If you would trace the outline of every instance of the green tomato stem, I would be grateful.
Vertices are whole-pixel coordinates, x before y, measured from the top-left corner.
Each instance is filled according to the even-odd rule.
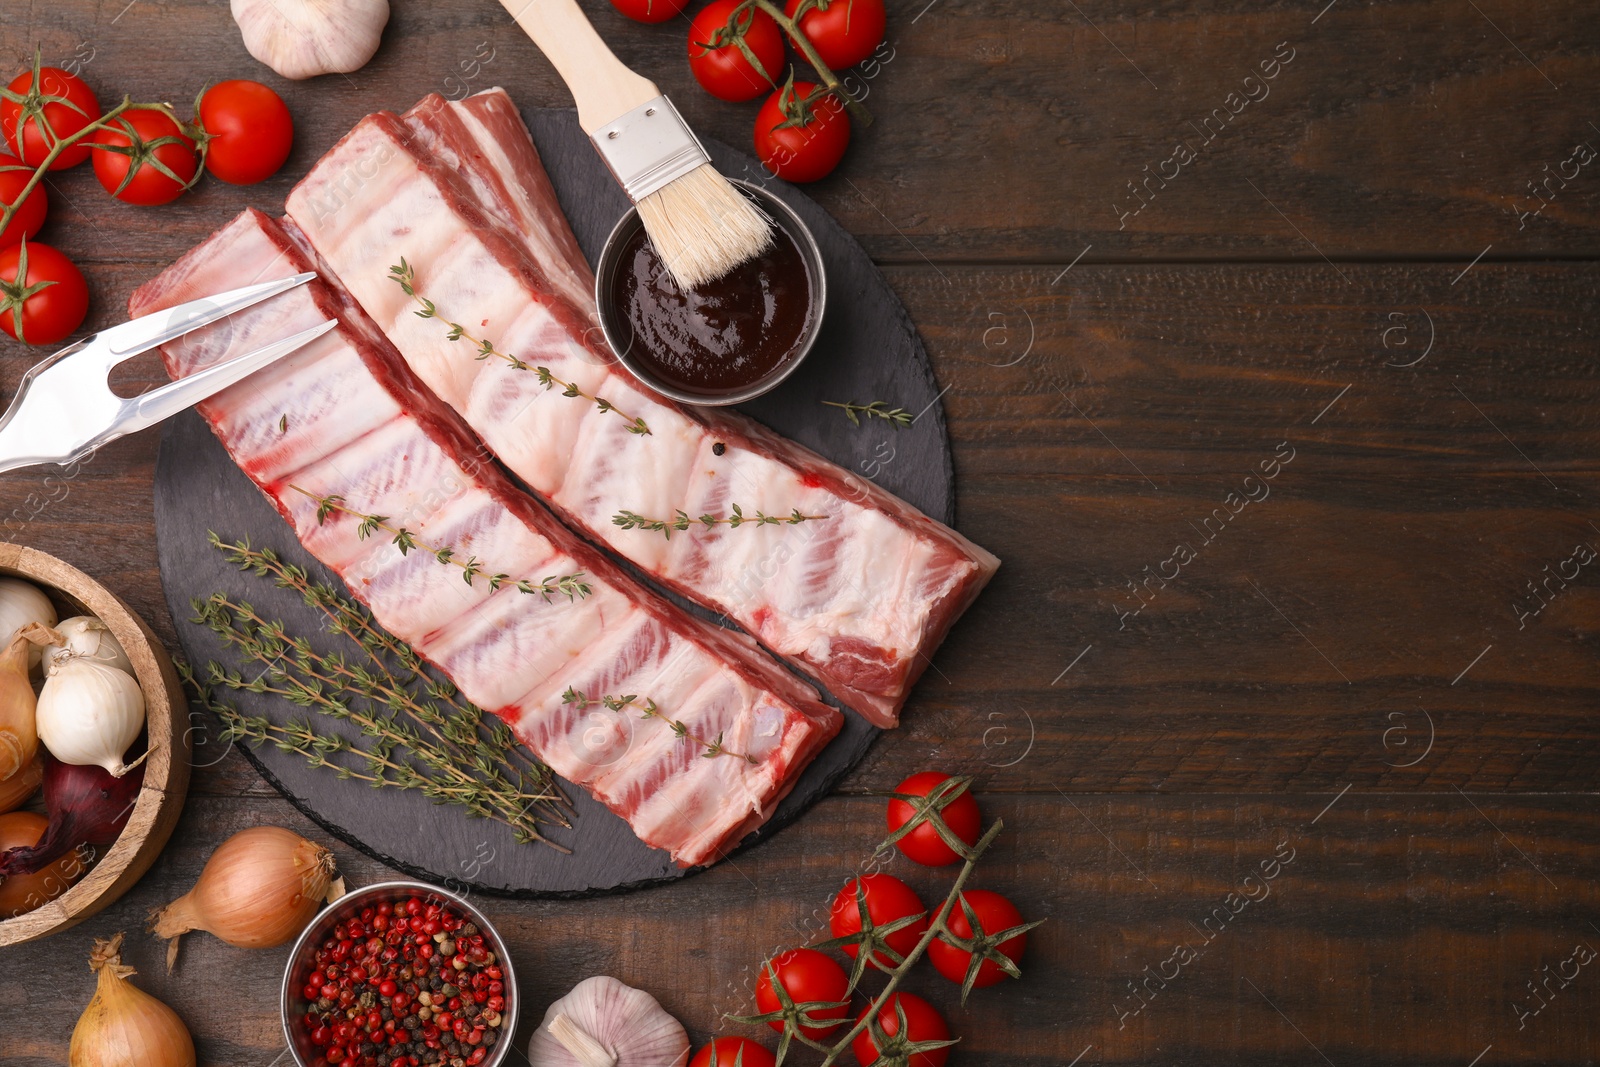
[[[753,5],[770,16],[788,36],[819,76],[828,89],[841,99],[855,120],[863,127],[870,126],[873,120],[872,116],[862,103],[853,97],[834,73],[823,61],[810,40],[801,30],[797,22],[791,19],[770,0],[747,0]]]

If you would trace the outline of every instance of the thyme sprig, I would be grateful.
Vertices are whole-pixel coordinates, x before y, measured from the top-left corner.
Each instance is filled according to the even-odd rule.
[[[616,696],[602,695],[590,697],[582,691],[569,686],[562,694],[562,703],[582,710],[598,705],[614,712],[620,713],[631,707],[638,711],[642,719],[655,719],[664,722],[679,739],[702,748],[701,757],[706,758],[729,756],[754,764],[758,762],[755,757],[726,748],[724,744],[724,734],[720,731],[715,738],[708,741],[690,731],[687,725],[662,713],[655,701],[647,698],[641,705],[636,694]]]
[[[829,515],[807,515],[795,509],[788,515],[768,515],[759,510],[752,516],[745,515],[740,505],[736,503],[731,506],[731,514],[726,516],[708,514],[692,517],[682,510],[677,510],[672,518],[665,519],[645,517],[629,510],[622,510],[612,517],[613,524],[625,530],[637,529],[662,533],[670,540],[673,531],[686,531],[697,526],[709,529],[721,524],[734,528],[744,525],[797,525],[806,521],[827,519]]]
[[[569,802],[555,785],[551,771],[524,755],[514,758],[515,738],[499,720],[485,732],[480,710],[459,698],[453,688],[395,666],[384,643],[358,642],[367,654],[367,662],[353,662],[336,652],[322,652],[278,622],[263,617],[250,603],[220,594],[193,600],[194,621],[207,626],[249,666],[261,668],[252,677],[213,661],[206,666],[204,679],[185,667],[188,680],[201,702],[224,721],[224,739],[272,744],[305,757],[312,767],[330,767],[342,778],[357,778],[377,787],[416,789],[437,802],[457,804],[473,816],[495,819],[511,827],[519,841],[540,841],[567,852],[545,836],[543,826],[571,826],[561,809]],[[335,732],[318,732],[308,715],[279,725],[262,716],[248,716],[211,695],[214,688],[282,697],[309,711],[358,729],[355,741]],[[269,552],[256,552],[244,542],[228,545],[213,537],[213,545],[258,574],[271,575],[281,588],[319,590]],[[375,627],[365,613],[336,594],[327,598],[319,593],[314,600],[353,637]]]
[[[897,1029],[891,1036],[877,1019],[911,969],[936,938],[974,952],[963,986],[963,1004],[984,962],[995,962],[1011,977],[1021,977],[1014,963],[997,950],[999,945],[1036,927],[1043,919],[991,934],[981,930],[981,924],[961,893],[979,861],[1003,829],[1003,821],[997,819],[974,845],[965,844],[946,823],[941,812],[971,786],[971,778],[957,775],[923,798],[894,792],[887,796],[914,804],[913,813],[905,825],[878,845],[873,854],[887,852],[897,840],[920,826],[929,825],[964,861],[944,900],[915,946],[896,961],[886,983],[850,1028],[827,1044],[810,1036],[803,1027],[815,1026],[817,1019],[807,1017],[819,1008],[837,1007],[830,1003],[795,1004],[768,965],[770,982],[780,1001],[778,1010],[749,1016],[726,1015],[732,1021],[761,1026],[781,1024],[782,1036],[776,1058],[781,1066],[792,1042],[798,1041],[824,1054],[821,1067],[835,1065],[863,1031],[869,1032],[879,1051],[879,1064],[911,1062],[918,1053],[949,1046],[955,1041],[911,1042],[904,1012],[896,1001]],[[859,962],[873,954],[871,942],[889,928],[878,927],[875,935],[859,941],[858,964],[849,980],[849,991],[853,994],[866,968]],[[974,933],[965,939],[952,932],[949,921],[958,901]],[[850,942],[852,938],[837,938],[815,943],[812,948],[832,948]],[[858,891],[858,906],[866,917],[865,894]]]
[[[423,704],[421,714],[450,725],[459,744],[486,744],[488,749],[476,754],[493,762],[503,760],[516,767],[521,775],[547,783],[551,772],[520,744],[506,722],[494,716],[485,717],[481,709],[465,699],[448,679],[436,680],[424,672],[422,660],[412,648],[377,625],[368,611],[329,584],[313,580],[304,568],[286,561],[270,548],[254,549],[247,540],[226,543],[212,532],[208,540],[229,562],[257,576],[270,578],[276,587],[297,593],[305,604],[322,612],[326,629],[336,636],[343,636],[356,643],[367,655],[371,669],[381,674],[391,688],[411,690]],[[570,807],[570,801],[552,784],[560,804]]]
[[[889,422],[897,429],[909,426],[916,417],[901,407],[890,409],[885,401],[875,400],[867,404],[859,404],[853,401],[847,402],[821,401],[826,406],[831,406],[842,409],[847,418],[856,426],[862,426],[862,418],[878,418]]]
[[[524,594],[541,596],[550,603],[555,595],[563,595],[572,600],[589,596],[593,589],[584,579],[584,572],[546,577],[537,581],[529,579],[514,579],[504,572],[488,573],[483,562],[471,554],[462,559],[452,546],[437,546],[421,541],[409,528],[394,525],[388,516],[364,513],[347,505],[341,495],[319,496],[292,483],[289,488],[317,502],[316,520],[321,526],[334,514],[344,514],[360,519],[356,532],[358,539],[364,540],[379,531],[390,534],[393,542],[403,556],[416,549],[431,555],[440,563],[460,568],[467,584],[471,585],[480,577],[484,578],[491,593],[502,587],[511,587]]]
[[[587,392],[575,383],[561,379],[544,366],[533,367],[521,358],[498,351],[492,341],[471,336],[464,325],[445,318],[432,300],[416,292],[413,268],[403,256],[399,264],[389,267],[390,278],[398,284],[405,294],[417,302],[420,308],[413,313],[424,319],[437,318],[448,327],[446,339],[452,341],[466,340],[476,348],[475,360],[498,357],[518,371],[533,370],[541,384],[548,389],[561,387],[563,397],[588,399],[603,413],[615,413],[629,422],[628,432],[638,435],[652,435],[644,419],[627,415],[608,400]]]

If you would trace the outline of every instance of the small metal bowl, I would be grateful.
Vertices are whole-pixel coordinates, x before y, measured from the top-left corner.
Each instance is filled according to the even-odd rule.
[[[511,1053],[520,1004],[512,962],[500,935],[481,912],[461,896],[428,883],[416,881],[389,881],[354,890],[319,912],[295,943],[285,969],[281,992],[281,1010],[285,1040],[295,1063],[301,1067],[329,1067],[299,1022],[311,1008],[301,993],[306,979],[314,969],[315,948],[328,937],[333,927],[358,915],[364,908],[386,902],[395,904],[415,896],[457,909],[479,928],[502,971],[506,1005],[497,1042],[480,1067],[498,1067]]]
[[[655,393],[687,404],[705,406],[727,406],[751,400],[774,389],[795,372],[811,350],[821,327],[826,304],[827,288],[820,248],[808,227],[788,205],[762,186],[736,179],[729,179],[794,240],[806,268],[811,296],[812,316],[794,354],[768,376],[737,391],[710,393],[685,390],[658,380],[619,340],[631,334],[621,312],[611,301],[612,285],[620,265],[623,246],[643,225],[636,208],[630,209],[613,228],[601,252],[596,272],[595,293],[602,331],[618,362],[637,380]]]

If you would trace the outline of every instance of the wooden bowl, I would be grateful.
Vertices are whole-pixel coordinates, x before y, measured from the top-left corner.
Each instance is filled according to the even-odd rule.
[[[39,586],[54,601],[61,616],[90,615],[102,620],[121,644],[131,662],[146,701],[148,757],[140,793],[124,830],[98,863],[62,895],[36,909],[0,923],[0,947],[34,940],[76,925],[117,900],[149,869],[169,839],[179,817],[188,785],[191,741],[187,723],[187,701],[172,661],[149,627],[114,594],[79,570],[50,555],[20,545],[0,542],[0,575],[22,578]]]

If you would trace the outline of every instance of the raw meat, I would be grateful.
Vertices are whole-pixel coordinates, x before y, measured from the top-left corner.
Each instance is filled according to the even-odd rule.
[[[385,112],[369,116],[328,153],[290,194],[287,211],[419,377],[467,422],[506,466],[585,535],[613,549],[654,579],[736,622],[778,654],[792,660],[877,725],[893,726],[912,685],[956,618],[969,606],[999,565],[994,556],[874,485],[731,411],[677,406],[650,393],[610,363],[594,321],[593,299],[576,300],[570,281],[588,277],[529,138],[509,99],[498,89],[458,103],[428,97],[403,120]],[[415,268],[417,291],[436,303],[443,318],[468,324],[468,334],[607,401],[650,426],[649,436],[630,434],[628,420],[540,384],[537,374],[498,358],[478,360],[471,342],[450,342],[441,321],[424,319],[387,273],[403,257]],[[650,517],[728,513],[735,502],[747,513],[826,515],[796,526],[696,528],[673,536],[616,527],[612,518],[626,509]]]
[[[292,226],[249,210],[134,294],[129,309],[137,315],[262,279],[314,268],[322,278],[167,346],[163,354],[170,375],[180,376],[335,316],[341,326],[293,356],[210,399],[199,408],[237,463],[274,503],[312,554],[339,573],[382,625],[444,671],[472,701],[504,718],[541,759],[625,818],[638,836],[685,866],[709,862],[768,817],[810,760],[838,731],[842,717],[743,635],[708,625],[646,590],[510,483],[455,414],[425,389]],[[316,499],[336,494],[358,512],[382,514],[423,541],[481,559],[489,570],[534,579],[583,571],[593,592],[572,602],[462,581],[462,572],[424,551],[400,552],[384,534],[358,539],[354,517],[336,514],[319,524]],[[701,739],[719,738],[732,755],[709,758],[659,720],[562,703],[569,685],[588,694],[647,696]]]

